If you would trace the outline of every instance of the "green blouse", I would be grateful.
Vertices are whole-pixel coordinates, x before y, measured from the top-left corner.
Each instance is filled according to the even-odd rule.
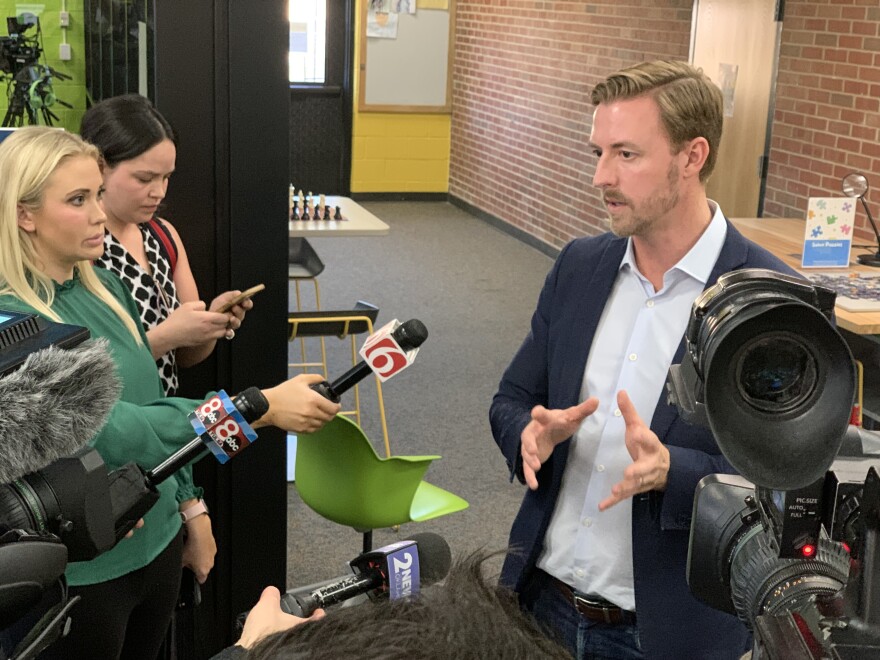
[[[55,297],[52,308],[64,322],[87,327],[93,338],[104,337],[108,339],[122,386],[120,400],[113,408],[104,427],[91,441],[111,470],[133,461],[147,469],[154,467],[195,436],[187,416],[203,401],[179,398],[165,398],[156,366],[140,323],[136,305],[129,291],[117,276],[103,269],[94,269],[98,276],[131,316],[143,342],[140,346],[116,314],[82,285],[77,272],[68,282],[55,285]],[[66,575],[70,585],[87,585],[111,580],[146,566],[163,550],[179,531],[181,522],[178,512],[178,502],[201,496],[201,490],[193,485],[191,467],[185,467],[157,487],[161,498],[144,517],[145,525],[130,538],[122,540],[111,550],[88,562],[75,562],[68,565]],[[36,312],[16,297],[0,294],[0,309],[31,313]]]

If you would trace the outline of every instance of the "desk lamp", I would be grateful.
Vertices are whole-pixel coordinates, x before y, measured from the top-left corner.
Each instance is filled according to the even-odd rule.
[[[853,172],[846,175],[842,180],[842,189],[845,195],[852,198],[859,198],[861,202],[875,234],[877,241],[877,253],[860,255],[856,258],[859,264],[875,267],[880,267],[880,233],[869,209],[865,199],[868,189],[868,182],[864,174]]]

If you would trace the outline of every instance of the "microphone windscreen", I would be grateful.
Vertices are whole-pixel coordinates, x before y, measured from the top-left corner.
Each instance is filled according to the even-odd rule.
[[[392,336],[402,349],[407,351],[421,346],[428,337],[428,332],[426,326],[419,319],[410,319],[393,331]]]
[[[76,348],[64,349],[53,346],[31,353],[20,368],[0,379],[0,484],[8,483],[24,475],[41,469],[62,457],[71,455],[86,445],[103,426],[110,411],[118,398],[120,386],[106,339],[85,342]]]
[[[419,576],[421,585],[425,586],[433,584],[443,579],[448,575],[452,561],[451,550],[446,540],[438,534],[429,532],[411,534],[408,538],[416,542],[419,558]]]

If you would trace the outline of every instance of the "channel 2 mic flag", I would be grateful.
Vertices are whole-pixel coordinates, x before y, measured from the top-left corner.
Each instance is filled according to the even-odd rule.
[[[415,348],[408,351],[403,350],[391,334],[402,325],[398,320],[394,319],[382,327],[368,338],[361,349],[360,354],[363,359],[382,382],[387,380],[412,364],[420,348]]]
[[[221,390],[189,415],[189,419],[196,433],[215,456],[222,465],[243,450],[256,439],[257,435],[245,420],[225,391]]]

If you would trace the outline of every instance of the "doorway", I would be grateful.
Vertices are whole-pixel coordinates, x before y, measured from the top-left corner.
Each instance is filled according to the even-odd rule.
[[[695,0],[691,53],[691,61],[721,87],[725,97],[724,129],[715,170],[707,185],[707,195],[717,202],[728,217],[756,217],[761,215],[766,177],[774,94],[782,18],[777,0]]]

